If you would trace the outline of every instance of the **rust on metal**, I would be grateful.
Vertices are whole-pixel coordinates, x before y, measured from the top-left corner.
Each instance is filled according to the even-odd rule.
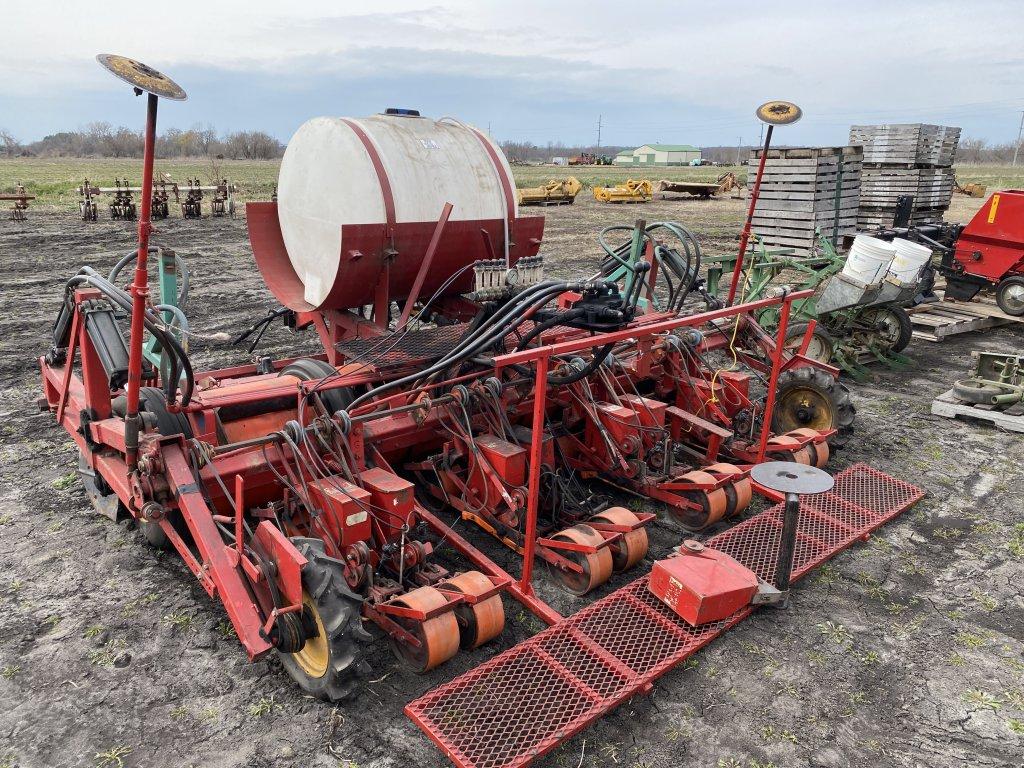
[[[517,768],[547,753],[635,694],[647,691],[652,682],[753,612],[749,606],[720,621],[693,628],[649,591],[646,575],[465,674],[411,702],[404,711],[459,768]],[[859,463],[838,474],[832,492],[802,499],[793,575],[794,581],[912,506],[924,496],[923,490]],[[710,539],[706,545],[727,554],[769,583],[774,577],[784,506],[779,504]]]

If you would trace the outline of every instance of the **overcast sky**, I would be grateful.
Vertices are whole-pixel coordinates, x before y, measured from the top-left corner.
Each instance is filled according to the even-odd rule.
[[[599,115],[603,116],[602,144],[687,143],[706,146],[757,141],[759,126],[752,114],[758,103],[782,97],[804,108],[804,120],[779,132],[778,143],[843,144],[851,122],[929,122],[962,126],[966,134],[999,143],[1015,140],[1024,104],[1024,0],[876,0],[799,2],[670,2],[666,0],[563,2],[519,0],[500,2],[350,2],[321,0],[106,3],[0,0],[0,124],[24,142],[99,120],[139,127],[144,105],[94,62],[95,53],[127,54],[170,75],[190,94],[187,102],[161,105],[160,128],[211,124],[219,130],[264,129],[286,141],[303,121],[318,114],[362,116],[393,106],[417,108],[429,116],[454,115],[491,131],[497,139],[594,143]]]

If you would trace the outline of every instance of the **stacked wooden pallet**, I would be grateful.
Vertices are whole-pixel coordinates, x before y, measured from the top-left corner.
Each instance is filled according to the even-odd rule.
[[[954,163],[961,128],[922,124],[893,124],[889,125],[853,126],[850,130],[850,144],[863,146],[864,164],[916,164],[941,167],[949,167]]]
[[[858,226],[863,229],[892,225],[898,198],[906,194],[915,198],[910,223],[917,224],[940,221],[949,206],[954,184],[953,164],[960,133],[960,128],[921,124],[899,124],[895,125],[851,126],[849,143],[862,147],[864,160]]]
[[[811,252],[818,229],[829,239],[851,236],[856,232],[861,180],[862,153],[859,147],[800,147],[769,150],[759,195],[752,222],[752,232],[767,245],[790,247],[801,256]],[[761,157],[761,150],[754,150],[749,162],[751,178]]]
[[[912,323],[914,337],[934,342],[939,342],[950,336],[975,331],[982,331],[1016,322],[1024,324],[1024,317],[1015,317],[1007,314],[1000,309],[992,296],[983,292],[970,301],[957,301],[945,298],[944,281],[939,279],[934,287],[938,301],[922,303],[906,309]]]

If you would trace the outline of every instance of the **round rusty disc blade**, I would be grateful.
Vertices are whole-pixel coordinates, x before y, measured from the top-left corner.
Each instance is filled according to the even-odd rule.
[[[796,105],[787,101],[776,100],[767,102],[756,109],[756,114],[759,119],[766,123],[774,125],[782,125],[796,123],[802,116],[802,110]]]
[[[100,54],[96,58],[101,65],[117,77],[135,87],[162,98],[178,101],[184,101],[187,97],[185,91],[172,80],[160,72],[140,62],[124,56],[109,54]]]

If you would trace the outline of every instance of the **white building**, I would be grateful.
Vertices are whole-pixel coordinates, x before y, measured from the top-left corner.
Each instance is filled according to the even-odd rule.
[[[641,146],[631,151],[627,150],[618,154],[613,161],[614,165],[653,166],[683,166],[690,165],[692,160],[701,160],[701,149],[690,145],[654,144]]]

